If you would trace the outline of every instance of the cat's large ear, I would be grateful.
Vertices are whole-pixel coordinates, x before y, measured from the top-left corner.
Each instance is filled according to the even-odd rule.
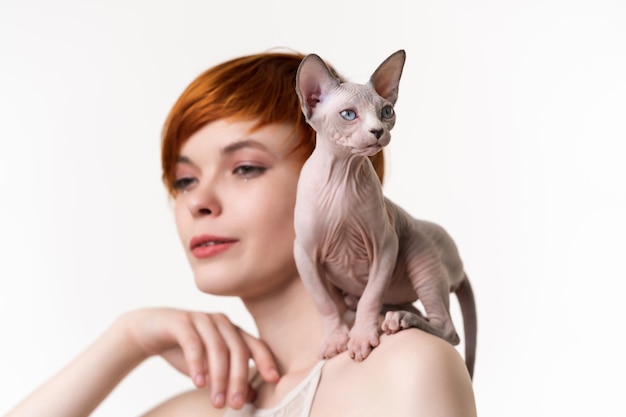
[[[296,77],[296,91],[300,101],[302,110],[307,120],[311,117],[314,109],[319,102],[323,101],[325,95],[340,84],[340,81],[334,77],[330,70],[319,56],[315,54],[308,54],[301,62],[298,69]]]
[[[398,97],[399,84],[406,57],[406,54],[404,50],[399,50],[387,58],[376,70],[371,77],[369,81],[379,95],[388,100],[394,105]]]

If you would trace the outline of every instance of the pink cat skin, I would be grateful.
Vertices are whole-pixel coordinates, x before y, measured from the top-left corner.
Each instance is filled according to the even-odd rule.
[[[450,292],[456,292],[464,320],[465,358],[469,373],[473,375],[477,327],[474,297],[455,244],[443,228],[433,223],[415,219],[383,195],[381,184],[368,157],[378,152],[390,142],[390,131],[395,123],[394,105],[398,96],[398,88],[406,54],[402,49],[389,57],[376,70],[366,84],[342,82],[335,78],[319,56],[312,54],[305,57],[299,66],[296,88],[306,120],[317,132],[315,150],[303,166],[299,179],[295,212],[295,232],[294,254],[299,273],[324,319],[325,335],[320,352],[320,357],[329,358],[347,349],[354,360],[364,360],[379,342],[379,331],[390,333],[409,327],[418,327],[457,345],[460,341],[449,313]],[[335,299],[328,289],[337,287],[356,310],[352,328],[344,321]],[[380,329],[379,318],[384,305],[406,306],[404,311],[388,311]],[[426,315],[409,306],[418,299],[422,302]]]

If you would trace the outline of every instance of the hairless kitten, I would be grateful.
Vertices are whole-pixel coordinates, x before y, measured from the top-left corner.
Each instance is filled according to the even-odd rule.
[[[476,311],[473,294],[455,243],[443,228],[433,223],[415,219],[383,195],[381,184],[368,157],[378,152],[390,142],[390,131],[395,123],[394,105],[397,99],[399,83],[405,60],[405,51],[399,50],[386,59],[376,70],[366,84],[342,82],[335,77],[319,56],[312,54],[303,59],[297,72],[296,89],[306,120],[317,132],[315,149],[302,168],[298,184],[295,211],[295,238],[294,251],[297,268],[323,318],[325,334],[320,353],[322,358],[329,358],[347,349],[354,360],[364,360],[379,342],[379,317],[385,305],[405,306],[406,310],[387,311],[381,326],[382,331],[393,333],[405,328],[417,327],[440,337],[455,345],[460,341],[451,319],[449,309],[450,292],[456,293],[460,303],[465,332],[465,358],[469,373],[473,374],[477,332]],[[336,298],[336,288],[341,291],[347,303],[356,311],[352,328],[343,319]],[[424,307],[426,318],[411,304],[419,299]]]

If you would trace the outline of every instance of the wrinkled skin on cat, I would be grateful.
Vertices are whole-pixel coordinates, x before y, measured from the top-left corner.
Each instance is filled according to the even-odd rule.
[[[329,358],[347,349],[352,358],[363,361],[379,342],[379,317],[384,305],[409,306],[418,299],[423,303],[426,318],[414,308],[387,312],[380,330],[391,333],[410,327],[420,328],[458,345],[459,339],[449,313],[449,292],[457,292],[464,320],[466,351],[466,362],[471,375],[473,371],[476,333],[476,314],[472,291],[455,243],[443,228],[433,223],[415,219],[383,195],[381,184],[368,157],[378,152],[389,143],[396,116],[393,107],[397,99],[399,82],[405,59],[405,52],[401,50],[392,55],[379,66],[366,84],[344,83],[335,78],[318,55],[312,54],[304,58],[298,71],[296,88],[306,120],[317,131],[316,148],[303,167],[299,179],[295,211],[295,232],[294,254],[299,273],[324,319],[325,334],[320,353],[322,358]],[[336,301],[328,290],[329,282],[346,294],[346,300],[356,311],[352,328],[343,320]]]

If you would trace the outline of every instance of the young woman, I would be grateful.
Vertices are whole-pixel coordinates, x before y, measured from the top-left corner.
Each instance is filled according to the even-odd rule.
[[[177,369],[189,376],[198,388],[177,396],[148,411],[146,416],[397,416],[476,416],[472,385],[462,358],[449,343],[414,328],[381,338],[381,342],[364,362],[356,362],[344,353],[322,362],[317,355],[323,332],[320,316],[299,277],[293,258],[293,213],[299,170],[314,146],[314,134],[302,117],[294,86],[296,70],[303,56],[295,53],[264,53],[235,59],[211,68],[191,83],[174,106],[164,127],[162,150],[163,181],[174,202],[176,222],[181,242],[192,268],[197,288],[206,293],[240,297],[253,317],[258,329],[258,339],[239,329],[222,314],[166,309],[145,309],[126,313],[67,367],[23,401],[7,416],[84,416],[89,414],[129,372],[151,355],[161,355]],[[381,153],[372,159],[382,179],[383,169]],[[253,371],[248,368],[249,358],[256,362]]]

